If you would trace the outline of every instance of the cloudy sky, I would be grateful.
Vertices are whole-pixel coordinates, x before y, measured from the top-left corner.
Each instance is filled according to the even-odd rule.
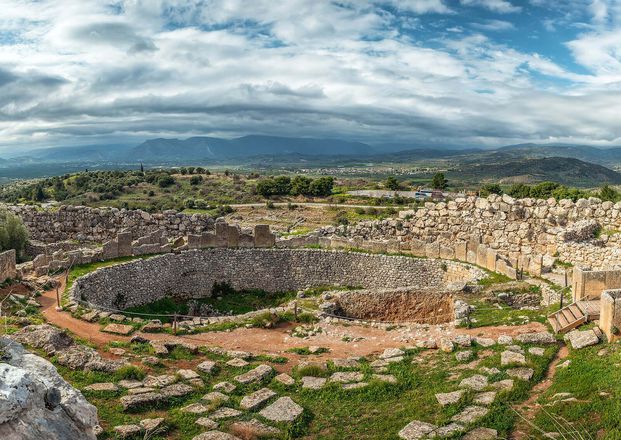
[[[414,145],[461,146],[493,146],[530,141],[621,145],[621,2],[617,0],[217,0],[0,0],[0,148],[14,150],[32,146],[119,143],[138,143],[147,138],[204,135],[228,137],[249,134],[341,138],[372,142],[396,142]]]

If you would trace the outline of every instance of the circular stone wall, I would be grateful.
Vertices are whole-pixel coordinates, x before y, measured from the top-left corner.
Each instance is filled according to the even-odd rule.
[[[307,249],[229,249],[223,248],[188,251],[178,254],[168,254],[99,269],[76,280],[72,288],[72,296],[75,301],[89,303],[93,306],[121,309],[148,304],[168,296],[176,298],[201,298],[210,297],[215,282],[226,282],[236,290],[257,289],[272,292],[295,291],[313,287],[338,285],[359,287],[365,289],[390,289],[412,286],[419,288],[441,288],[450,282],[460,281],[464,283],[482,276],[481,270],[463,264],[450,261],[338,251]]]

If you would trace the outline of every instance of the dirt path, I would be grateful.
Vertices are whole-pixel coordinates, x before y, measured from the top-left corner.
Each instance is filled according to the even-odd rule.
[[[318,360],[354,356],[365,356],[382,352],[386,348],[399,347],[414,344],[409,331],[398,332],[363,326],[345,326],[325,323],[321,323],[322,332],[307,339],[294,338],[289,334],[296,324],[287,323],[272,329],[250,328],[238,328],[232,331],[218,332],[210,332],[193,335],[174,336],[163,333],[142,334],[147,338],[153,340],[181,340],[200,345],[213,345],[228,349],[283,356],[294,359],[299,356],[287,352],[291,347],[317,346],[329,348],[329,352],[312,358]],[[49,323],[67,329],[79,337],[101,347],[112,341],[123,341],[131,338],[100,332],[100,324],[87,322],[72,317],[70,313],[56,310],[56,289],[47,291],[38,299],[42,306],[42,313]],[[541,323],[532,323],[520,326],[501,326],[472,329],[457,329],[431,326],[424,330],[416,330],[417,335],[422,333],[426,339],[459,334],[468,334],[472,336],[497,337],[503,334],[514,336],[521,333],[540,331],[546,329]],[[60,292],[64,291],[64,284],[61,280]]]
[[[530,397],[525,401],[512,407],[522,416],[517,422],[514,429],[508,438],[511,440],[522,440],[530,438],[529,433],[532,427],[524,420],[533,421],[537,413],[540,409],[541,405],[536,402],[539,397],[552,385],[559,363],[569,356],[569,351],[566,345],[562,345],[554,358],[551,362],[549,367],[543,380],[534,386],[531,391]]]

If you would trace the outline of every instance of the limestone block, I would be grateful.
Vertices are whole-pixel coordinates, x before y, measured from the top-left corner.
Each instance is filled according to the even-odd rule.
[[[201,236],[201,240],[200,247],[203,248],[211,248],[216,247],[216,235],[213,233],[203,233]]]
[[[243,233],[239,235],[238,246],[238,247],[243,248],[250,248],[254,247],[254,238],[251,234]]]
[[[201,248],[201,246],[202,236],[200,235],[189,234],[187,237],[187,245],[188,249],[197,249]]]
[[[477,254],[476,263],[478,266],[485,267],[487,266],[487,252],[488,248],[487,247],[483,245],[479,245],[477,249]]]
[[[410,249],[412,254],[416,256],[426,256],[426,247],[425,249],[426,244],[424,241],[416,239],[412,239],[410,242]]]
[[[619,330],[621,330],[621,289],[611,289],[603,292],[601,297],[599,326],[610,342],[614,341],[620,338]]]
[[[486,262],[485,266],[488,270],[492,271],[496,271],[496,261],[498,257],[498,253],[495,250],[491,249],[487,249],[486,258]]]
[[[119,254],[118,253],[118,243],[115,241],[109,241],[103,244],[103,254],[102,256],[104,260],[115,259],[113,258],[118,258]]]
[[[255,247],[262,248],[273,247],[275,244],[275,236],[271,233],[269,225],[255,225],[254,231]]]
[[[452,247],[444,246],[440,246],[439,254],[440,258],[445,259],[454,259],[455,257],[455,251]]]
[[[223,222],[220,222],[215,224],[216,247],[226,247],[228,244],[228,239],[229,225]]]
[[[467,242],[463,241],[460,241],[455,243],[454,251],[455,255],[454,258],[460,261],[467,261]]]
[[[425,246],[425,253],[428,258],[439,258],[440,254],[440,244],[437,242],[433,242],[435,243],[430,243]]]
[[[241,232],[239,226],[237,225],[228,225],[227,232],[227,246],[231,248],[234,248],[239,247],[239,241]]]
[[[118,253],[119,257],[124,257],[132,255],[132,232],[123,232],[118,234],[117,235],[117,239]]]
[[[477,254],[475,251],[469,250],[468,250],[466,255],[467,255],[466,261],[471,264],[476,264],[477,260]]]

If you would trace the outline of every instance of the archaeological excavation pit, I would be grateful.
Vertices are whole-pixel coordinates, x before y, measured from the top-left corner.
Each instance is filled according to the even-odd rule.
[[[337,313],[341,316],[360,319],[391,321],[416,321],[434,323],[452,321],[452,298],[458,289],[455,285],[477,280],[484,275],[480,270],[468,265],[452,261],[342,251],[311,249],[238,249],[216,248],[167,254],[133,261],[99,269],[77,279],[72,286],[71,295],[74,300],[95,309],[120,310],[147,305],[165,298],[171,298],[177,301],[211,298],[215,284],[225,283],[237,291],[257,289],[266,292],[292,292],[317,287],[338,286],[351,288],[335,294],[338,299]]]

